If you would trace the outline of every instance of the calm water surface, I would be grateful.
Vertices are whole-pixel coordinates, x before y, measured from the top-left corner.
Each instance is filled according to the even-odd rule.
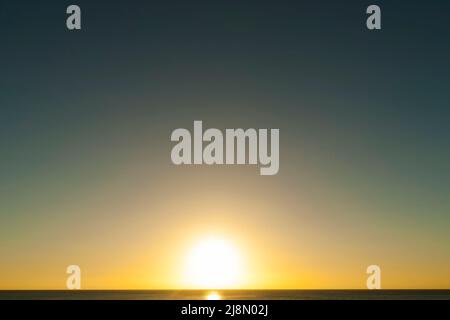
[[[435,299],[444,300],[450,300],[450,290],[376,290],[372,291],[364,290],[214,290],[130,290],[122,291],[118,290],[110,291],[83,290],[79,291],[0,291],[0,300],[11,299],[44,300],[202,300],[206,299],[214,294],[225,300],[394,300],[398,299],[417,300]]]

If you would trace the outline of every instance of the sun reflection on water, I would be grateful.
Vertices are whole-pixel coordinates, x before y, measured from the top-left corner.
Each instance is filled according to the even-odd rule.
[[[206,299],[209,300],[221,300],[221,296],[216,292],[211,292],[207,295]]]

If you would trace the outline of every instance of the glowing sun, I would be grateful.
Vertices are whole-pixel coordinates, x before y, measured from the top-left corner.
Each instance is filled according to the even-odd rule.
[[[201,241],[196,244],[188,254],[186,264],[186,279],[189,286],[197,288],[208,289],[217,289],[230,288],[238,286],[241,279],[242,271],[241,260],[238,252],[232,244],[222,239],[213,239],[209,238]]]

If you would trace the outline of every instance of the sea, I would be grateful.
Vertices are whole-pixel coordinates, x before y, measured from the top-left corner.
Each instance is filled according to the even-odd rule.
[[[219,300],[328,300],[450,300],[450,290],[77,290],[73,291],[63,290],[42,290],[25,291],[0,291],[0,300]]]

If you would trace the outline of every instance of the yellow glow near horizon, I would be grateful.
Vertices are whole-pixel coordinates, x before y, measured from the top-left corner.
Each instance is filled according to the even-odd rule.
[[[206,289],[218,289],[238,287],[240,284],[242,273],[243,273],[241,261],[238,251],[231,243],[221,239],[209,238],[200,241],[192,248],[187,257],[185,273],[186,281],[190,287]]]

